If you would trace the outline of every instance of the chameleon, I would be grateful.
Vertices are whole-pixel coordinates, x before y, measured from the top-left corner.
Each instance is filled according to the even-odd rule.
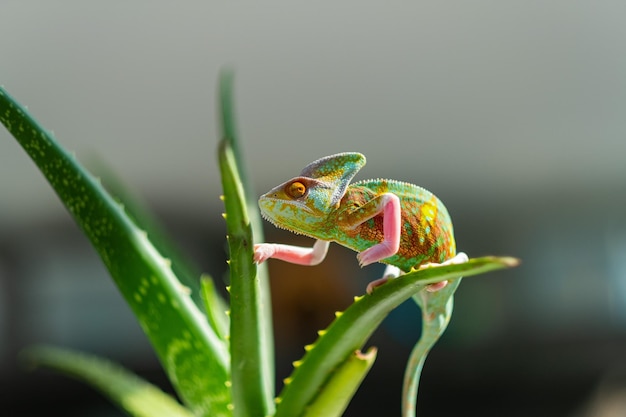
[[[447,209],[435,195],[421,187],[405,182],[382,179],[366,180],[350,184],[351,180],[366,163],[365,155],[355,152],[345,152],[321,158],[307,165],[298,176],[272,189],[260,197],[259,204],[262,216],[277,227],[317,239],[312,248],[306,248],[280,244],[266,243],[256,244],[254,248],[254,259],[258,264],[272,258],[303,265],[316,265],[324,260],[330,242],[336,242],[358,252],[357,259],[362,267],[379,261],[388,265],[382,279],[371,282],[367,289],[368,294],[392,277],[396,277],[413,269],[466,261],[466,255],[461,253],[457,256],[452,224]],[[446,282],[428,285],[428,290],[435,291],[444,287]]]
[[[311,248],[272,243],[261,243],[254,245],[254,262],[261,263],[271,258],[303,265],[316,265],[323,261],[327,253],[330,242],[335,242],[356,251],[359,264],[364,266],[379,262],[387,265],[382,278],[369,283],[367,287],[368,294],[391,279],[415,269],[465,262],[469,259],[465,253],[457,253],[452,224],[448,211],[436,196],[422,187],[405,182],[383,179],[366,180],[353,183],[350,182],[366,162],[365,156],[356,152],[344,152],[316,160],[307,165],[299,175],[270,190],[259,198],[259,206],[263,217],[275,226],[317,239]],[[427,354],[447,327],[452,311],[453,295],[460,281],[460,277],[449,284],[445,281],[429,285],[413,297],[422,312],[422,334],[410,355],[404,377],[402,411],[404,417],[415,416],[416,401],[419,378]]]

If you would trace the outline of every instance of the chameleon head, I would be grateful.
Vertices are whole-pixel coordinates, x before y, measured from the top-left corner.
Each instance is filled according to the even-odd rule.
[[[278,227],[297,233],[305,234],[318,239],[328,240],[330,236],[332,225],[328,218],[329,214],[339,206],[341,199],[345,193],[350,181],[365,163],[365,158],[362,154],[354,152],[346,152],[325,157],[312,162],[306,166],[298,176],[282,184],[260,197],[259,204],[263,217]]]
[[[263,217],[278,227],[297,233],[302,233],[317,238],[323,238],[319,234],[324,232],[327,216],[331,209],[330,203],[332,199],[333,187],[319,180],[303,177],[296,177],[274,188],[259,198],[259,206]]]

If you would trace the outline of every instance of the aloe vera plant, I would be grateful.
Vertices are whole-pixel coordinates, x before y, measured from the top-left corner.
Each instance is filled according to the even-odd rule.
[[[172,265],[171,241],[166,245],[150,239],[158,234],[152,226],[146,231],[124,207],[70,154],[4,88],[0,87],[0,121],[30,156],[96,249],[123,297],[129,304],[154,348],[181,402],[122,368],[103,359],[54,347],[36,347],[24,351],[24,358],[33,364],[52,367],[82,380],[91,385],[132,416],[277,416],[340,416],[377,356],[375,348],[361,354],[360,349],[389,312],[429,284],[462,276],[467,277],[515,265],[517,260],[505,257],[475,258],[464,264],[439,267],[412,272],[381,287],[370,295],[358,296],[320,335],[315,343],[305,347],[305,356],[294,364],[294,371],[277,397],[274,391],[273,336],[267,270],[252,261],[253,241],[262,241],[260,217],[244,171],[235,127],[231,72],[222,73],[220,85],[221,139],[218,150],[230,254],[230,302],[220,298],[211,279],[188,276],[191,269]],[[190,289],[180,283],[197,282],[204,308],[200,308],[190,295]],[[412,359],[422,363],[429,348],[424,351],[415,350]],[[415,391],[417,381],[413,381],[408,391]]]

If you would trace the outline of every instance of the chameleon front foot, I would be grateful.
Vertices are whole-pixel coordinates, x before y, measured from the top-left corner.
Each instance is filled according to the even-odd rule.
[[[398,238],[398,242],[384,241],[369,248],[357,254],[357,259],[359,263],[359,266],[363,267],[374,263],[393,255],[397,253],[398,249],[399,240]]]
[[[258,244],[254,245],[254,263],[260,264],[272,257],[275,252],[274,244],[263,243],[265,244]]]
[[[259,264],[271,258],[278,259],[291,263],[310,266],[319,264],[326,256],[329,245],[328,241],[317,240],[311,248],[280,244],[264,243],[254,245],[254,262]]]
[[[357,258],[361,267],[365,266],[389,257],[395,255],[400,248],[401,234],[401,216],[402,208],[400,200],[398,196],[392,193],[384,193],[374,199],[369,203],[361,207],[364,213],[358,222],[362,223],[372,218],[372,215],[382,214],[383,218],[383,241],[376,244],[359,253]],[[370,213],[364,208],[369,205],[374,208]]]

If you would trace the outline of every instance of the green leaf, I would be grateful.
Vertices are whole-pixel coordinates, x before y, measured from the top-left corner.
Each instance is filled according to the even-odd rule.
[[[290,417],[302,415],[307,406],[311,403],[325,382],[339,365],[344,362],[347,356],[359,349],[388,314],[392,310],[422,289],[425,285],[447,280],[457,279],[461,276],[467,277],[517,265],[518,261],[514,258],[502,257],[486,257],[473,259],[463,264],[434,267],[409,273],[376,288],[372,294],[356,298],[354,303],[336,318],[326,330],[320,332],[320,336],[316,342],[306,348],[307,352],[300,365],[296,367],[280,395],[275,417]]]
[[[262,342],[264,338],[264,325],[260,283],[256,277],[256,265],[253,261],[252,231],[243,198],[243,192],[233,154],[227,142],[222,142],[220,148],[220,163],[224,192],[224,199],[230,256],[230,297],[231,341],[232,392],[235,416],[265,416],[273,413],[272,381],[268,378],[273,374],[267,368],[268,364],[263,359],[268,355]]]
[[[213,330],[172,271],[169,260],[160,255],[144,231],[137,227],[124,210],[82,166],[56,142],[52,134],[43,129],[4,89],[0,88],[0,120],[17,140],[39,168],[98,252],[122,294],[132,309],[155,349],[174,387],[185,404],[198,416],[230,416],[229,359],[227,348]]]
[[[355,352],[346,359],[332,374],[330,380],[325,383],[320,392],[306,410],[304,417],[338,417],[342,415],[356,391],[374,363],[376,356],[376,349],[372,347],[364,355],[359,351]]]
[[[160,223],[137,194],[131,192],[124,182],[118,177],[102,159],[91,157],[88,165],[93,173],[100,176],[105,189],[118,201],[124,202],[124,208],[126,213],[137,226],[148,233],[151,242],[160,253],[165,254],[171,261],[173,271],[182,284],[190,288],[192,292],[191,296],[198,307],[201,303],[199,279],[201,275],[200,270],[189,257],[182,253],[175,245]]]
[[[225,302],[217,292],[215,286],[213,279],[209,275],[204,275],[201,279],[202,298],[204,302],[208,321],[215,332],[219,335],[222,340],[226,341],[229,337],[229,318],[227,314],[228,308]]]
[[[274,403],[273,336],[269,284],[265,266],[258,266],[253,263],[253,234],[262,240],[260,227],[261,221],[253,198],[246,188],[247,181],[243,178],[241,158],[237,148],[232,93],[232,73],[228,71],[222,73],[220,89],[223,137],[219,147],[219,161],[224,193],[225,215],[230,255],[230,316],[232,391],[235,416],[245,417],[266,416],[274,413]]]
[[[50,347],[38,347],[25,350],[21,357],[34,366],[46,366],[63,372],[91,385],[102,393],[131,416],[138,417],[193,417],[191,411],[183,407],[172,397],[153,385],[131,373],[113,362],[93,356],[68,350]]]
[[[242,198],[247,208],[246,214],[252,227],[252,236],[256,242],[264,242],[263,233],[263,223],[254,191],[248,179],[248,175],[239,146],[239,137],[237,133],[237,125],[235,120],[234,89],[234,74],[232,70],[226,69],[220,73],[220,108],[222,139],[231,148],[235,165],[229,168],[237,173],[243,192]],[[256,278],[258,282],[258,300],[253,301],[260,303],[260,325],[263,329],[262,338],[260,346],[264,367],[262,372],[266,381],[274,381],[274,331],[272,325],[272,302],[269,283],[269,274],[267,270],[267,263],[256,266]],[[274,382],[266,386],[266,398],[274,398]],[[269,409],[274,409],[272,404]],[[255,277],[249,277],[251,281]]]

